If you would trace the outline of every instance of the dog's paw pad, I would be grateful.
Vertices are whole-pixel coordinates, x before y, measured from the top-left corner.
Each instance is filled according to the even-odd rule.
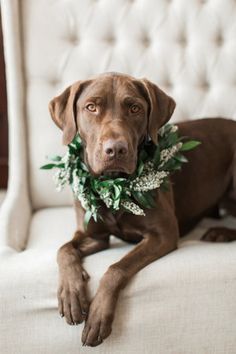
[[[218,228],[211,228],[205,232],[205,233],[201,238],[202,241],[211,242],[230,242],[234,240],[235,238],[235,230],[231,230],[226,228],[220,227]]]

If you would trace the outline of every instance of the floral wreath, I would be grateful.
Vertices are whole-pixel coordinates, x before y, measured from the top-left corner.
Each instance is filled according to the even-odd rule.
[[[88,223],[92,217],[97,223],[98,219],[102,220],[102,216],[99,212],[102,203],[113,212],[123,209],[124,211],[132,213],[136,215],[145,215],[145,208],[153,208],[156,206],[155,197],[155,190],[159,188],[164,191],[168,189],[169,180],[168,176],[175,171],[181,169],[182,163],[189,162],[181,152],[190,150],[198,146],[200,142],[193,140],[183,142],[185,137],[178,137],[178,127],[175,125],[167,124],[158,131],[158,145],[156,145],[150,140],[144,143],[139,153],[137,167],[134,173],[128,177],[109,178],[109,176],[104,176],[94,177],[89,171],[83,160],[83,142],[78,134],[69,145],[65,156],[55,156],[48,158],[52,162],[41,167],[41,169],[57,169],[54,178],[57,190],[61,191],[65,185],[70,184],[75,198],[79,200],[82,206],[86,211],[84,219],[85,227]]]

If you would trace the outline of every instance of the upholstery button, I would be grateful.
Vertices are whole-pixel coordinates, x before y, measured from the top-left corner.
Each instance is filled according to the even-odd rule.
[[[71,35],[69,38],[69,42],[73,45],[75,46],[78,45],[79,41],[79,40],[78,36],[74,35]]]
[[[59,79],[55,77],[56,78],[52,78],[48,80],[48,81],[51,86],[55,86],[59,84],[60,80]]]
[[[142,39],[142,43],[144,46],[145,47],[149,47],[151,42],[150,38],[146,36],[145,35]]]
[[[187,44],[187,39],[185,35],[186,34],[183,34],[179,37],[178,41],[181,46],[186,46]]]
[[[210,84],[207,80],[204,80],[201,85],[202,89],[207,90],[209,90]]]
[[[222,34],[220,33],[219,33],[216,39],[216,42],[218,46],[222,46],[224,41],[223,38]]]
[[[114,44],[116,40],[114,36],[111,35],[105,39],[108,44],[110,45],[114,45]]]
[[[173,88],[171,87],[173,86],[171,82],[168,78],[166,78],[163,83],[163,85],[162,83],[163,87],[165,87],[167,89]]]

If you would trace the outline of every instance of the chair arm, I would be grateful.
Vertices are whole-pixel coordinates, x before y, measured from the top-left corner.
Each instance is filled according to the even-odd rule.
[[[19,3],[15,0],[1,0],[1,9],[3,30],[4,48],[6,67],[9,131],[9,173],[8,190],[6,198],[0,210],[0,244],[10,246],[17,250],[24,248],[27,240],[27,235],[31,213],[31,208],[29,194],[28,177],[27,134],[25,116],[25,94],[24,75],[22,63],[21,42],[21,30],[19,22]]]

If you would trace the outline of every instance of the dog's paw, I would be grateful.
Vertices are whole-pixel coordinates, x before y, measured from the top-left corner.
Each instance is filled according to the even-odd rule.
[[[87,294],[86,290],[87,284],[87,280],[89,277],[85,270],[80,268],[79,270],[74,269],[69,272],[65,275],[61,276],[60,283],[57,294],[58,300],[58,306],[59,312],[61,317],[65,317],[67,323],[71,325],[76,325],[83,322],[86,318],[89,310],[89,302],[87,298]]]
[[[206,232],[201,238],[201,240],[209,242],[230,242],[236,240],[236,231],[223,227],[214,227],[216,228],[211,228],[208,230]]]
[[[94,299],[91,305],[90,304],[89,314],[84,327],[82,335],[82,341],[83,345],[88,346],[94,347],[102,343],[104,339],[108,337],[112,330],[112,324],[114,316],[114,306],[113,301],[105,296],[101,296],[97,294]]]

